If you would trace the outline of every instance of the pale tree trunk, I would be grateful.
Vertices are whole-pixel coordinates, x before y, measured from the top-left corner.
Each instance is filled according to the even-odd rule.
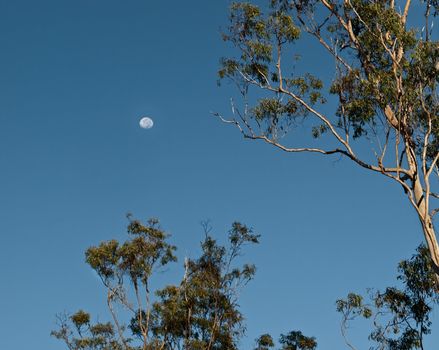
[[[248,73],[238,64],[227,75],[242,88],[242,94],[246,103],[243,113],[236,110],[232,101],[233,119],[228,119],[216,114],[222,122],[236,126],[245,138],[263,141],[283,151],[291,153],[317,153],[325,155],[339,154],[345,156],[364,168],[384,175],[392,179],[402,186],[412,206],[416,211],[420,220],[426,244],[429,250],[439,293],[439,247],[432,217],[439,212],[439,207],[431,210],[430,200],[433,196],[439,198],[439,193],[434,194],[430,187],[430,176],[438,176],[439,153],[432,159],[429,151],[433,150],[432,139],[436,139],[436,110],[426,102],[426,96],[432,83],[424,79],[412,82],[404,77],[410,73],[402,63],[411,61],[411,52],[403,52],[408,47],[397,39],[398,35],[385,24],[369,27],[350,1],[343,2],[354,14],[349,14],[330,1],[320,0],[329,12],[327,19],[319,26],[314,16],[314,8],[310,14],[298,10],[298,18],[303,30],[313,35],[336,59],[339,84],[345,78],[353,79],[362,84],[366,81],[372,86],[371,96],[381,103],[370,102],[374,108],[382,108],[381,113],[385,117],[384,128],[376,130],[374,122],[369,127],[378,140],[380,154],[372,147],[377,163],[371,163],[357,155],[350,140],[355,139],[352,134],[350,117],[344,112],[348,102],[343,94],[350,93],[350,88],[341,87],[339,93],[339,106],[344,118],[336,120],[316,110],[305,94],[296,93],[294,88],[289,89],[288,84],[284,84],[281,61],[283,44],[278,40],[273,46],[277,48],[277,61],[275,66],[278,78],[272,81],[263,72],[259,72],[262,82],[254,74]],[[303,108],[307,115],[315,119],[339,145],[339,147],[291,147],[279,141],[274,132],[257,121],[252,123],[253,116],[247,107],[247,94],[249,85],[279,96],[284,96]],[[326,41],[320,30],[329,18],[334,18],[340,25],[340,30],[346,34],[346,42],[343,47],[349,47],[359,52],[360,73],[355,73],[357,69],[349,64],[350,58],[341,54],[337,45]],[[376,40],[376,44],[382,47],[391,60],[392,66],[391,70],[372,63],[368,51],[363,47],[365,43],[363,39],[357,37],[351,24],[354,19],[359,20]],[[393,95],[381,90],[381,82],[387,73],[393,74],[395,91]],[[404,12],[400,13],[401,26],[405,28],[411,0],[405,0]],[[390,149],[395,146],[395,159],[389,159]],[[241,43],[242,37],[236,37],[232,42],[243,50],[236,42]],[[394,11],[394,0],[389,5]],[[243,68],[248,63],[244,59]],[[423,108],[420,115],[418,108]],[[408,94],[407,89],[413,90]],[[385,132],[380,138],[381,131]],[[232,37],[237,33],[232,32]],[[337,123],[342,120],[342,125]]]
[[[417,208],[418,216],[420,220],[422,227],[424,235],[430,254],[433,264],[433,268],[436,275],[436,279],[439,284],[439,246],[437,241],[435,229],[433,225],[432,218],[428,210],[428,203],[425,198],[424,190],[419,179],[416,179],[414,185],[414,197]]]
[[[415,198],[418,205],[418,215],[420,222],[421,220],[422,229],[428,249],[430,252],[431,259],[433,262],[433,267],[435,274],[436,272],[438,283],[439,281],[439,246],[437,241],[436,234],[431,217],[426,211],[424,203],[423,195],[417,195],[415,190]]]
[[[421,221],[426,242],[429,249],[433,265],[434,272],[436,273],[436,279],[438,283],[439,283],[439,248],[435,233],[434,227],[431,224],[431,220],[430,220],[426,223]],[[439,284],[438,285],[438,290],[439,288]]]

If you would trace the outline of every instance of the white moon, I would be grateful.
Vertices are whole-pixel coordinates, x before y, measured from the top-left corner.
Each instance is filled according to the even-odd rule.
[[[148,129],[152,128],[154,124],[152,119],[148,117],[142,117],[139,122],[140,127],[144,129]]]

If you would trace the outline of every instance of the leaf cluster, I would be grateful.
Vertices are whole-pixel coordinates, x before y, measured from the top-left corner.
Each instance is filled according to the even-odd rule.
[[[374,328],[369,337],[376,345],[376,349],[397,350],[409,350],[422,348],[424,336],[431,332],[431,315],[434,305],[439,304],[439,297],[436,292],[435,277],[427,248],[420,246],[414,256],[409,260],[402,261],[398,267],[399,273],[398,278],[403,284],[403,288],[389,287],[382,291],[371,292],[370,303],[365,303],[362,296],[351,292],[346,299],[337,300],[337,311],[341,313],[343,318],[342,326],[345,331],[348,323],[358,317],[372,319]]]
[[[102,323],[100,322],[92,323],[89,314],[82,310],[80,310],[70,316],[64,315],[58,315],[58,329],[51,332],[52,336],[64,342],[70,350],[127,350],[119,340],[113,326],[110,322]]]
[[[159,299],[154,305],[153,314],[154,325],[153,330],[154,336],[164,340],[169,349],[179,348],[190,349],[237,349],[237,341],[243,333],[243,317],[238,309],[237,296],[238,290],[253,278],[255,271],[254,265],[245,264],[240,267],[234,266],[234,260],[240,256],[243,246],[249,243],[258,243],[259,236],[254,234],[251,229],[239,223],[235,222],[229,232],[229,247],[219,245],[214,238],[207,234],[201,245],[203,254],[197,259],[187,259],[185,265],[185,276],[179,286],[169,286],[157,292]]]
[[[97,272],[108,291],[108,304],[114,323],[91,323],[89,313],[81,310],[70,316],[59,317],[58,329],[52,332],[53,336],[64,341],[70,350],[126,350],[191,349],[232,350],[237,348],[238,341],[244,332],[243,319],[237,301],[239,290],[252,279],[256,270],[254,265],[248,264],[239,265],[235,261],[241,257],[244,245],[259,243],[259,236],[246,226],[238,222],[233,223],[228,235],[228,246],[221,246],[206,230],[205,238],[201,243],[202,254],[196,259],[185,259],[185,275],[179,284],[166,286],[162,289],[157,289],[154,294],[154,301],[151,301],[149,280],[153,272],[176,259],[174,252],[176,248],[167,242],[169,236],[160,228],[157,220],[151,218],[146,225],[130,218],[130,222],[127,230],[130,238],[121,244],[115,240],[107,241],[86,250],[86,260],[90,267]],[[131,316],[128,325],[120,320],[113,307],[113,303],[118,303],[125,307]],[[134,302],[129,301],[129,295],[135,295]],[[143,297],[147,303],[142,302]]]
[[[88,248],[85,254],[86,261],[90,266],[99,276],[107,287],[113,283],[122,284],[124,277],[128,277],[129,281],[137,287],[140,283],[145,285],[153,272],[154,268],[160,268],[177,259],[174,253],[176,247],[166,242],[168,236],[159,226],[157,219],[150,219],[146,226],[137,220],[130,220],[127,230],[131,238],[122,244],[115,240],[103,242],[97,246]]]
[[[315,338],[306,336],[300,331],[290,331],[289,333],[280,335],[279,342],[280,346],[279,350],[315,350],[317,347],[317,342]],[[256,339],[256,346],[253,350],[269,350],[275,348],[275,344],[270,334],[264,334]]]
[[[391,0],[360,0],[323,2],[315,0],[300,0],[288,1],[275,0],[267,2],[267,11],[251,3],[234,3],[230,9],[230,23],[227,33],[223,35],[224,40],[231,43],[239,53],[238,57],[222,59],[218,77],[230,79],[238,86],[241,93],[246,96],[252,86],[268,94],[257,101],[245,117],[255,122],[262,134],[276,139],[278,132],[287,130],[298,117],[308,117],[312,107],[326,102],[324,88],[321,77],[315,77],[311,73],[297,74],[293,68],[295,63],[289,48],[302,37],[301,33],[307,32],[317,39],[336,58],[335,77],[325,93],[335,95],[338,100],[337,108],[333,116],[324,123],[319,122],[312,130],[312,137],[319,137],[328,130],[328,122],[354,139],[371,134],[385,135],[387,131],[383,126],[382,118],[387,109],[393,111],[395,120],[391,120],[391,127],[395,129],[395,133],[403,135],[421,156],[423,146],[428,148],[428,156],[431,161],[439,150],[438,137],[438,81],[439,71],[438,44],[429,37],[422,39],[417,28],[408,27],[402,15]],[[430,13],[437,14],[437,1],[425,1],[427,21]],[[328,11],[326,18],[321,14]],[[314,117],[321,118],[315,112]]]

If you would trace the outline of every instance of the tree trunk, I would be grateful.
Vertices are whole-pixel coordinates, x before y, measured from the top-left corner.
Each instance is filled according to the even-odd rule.
[[[438,242],[436,237],[436,233],[433,225],[432,218],[429,212],[428,203],[425,198],[424,190],[418,177],[414,182],[413,188],[414,198],[416,202],[418,216],[420,220],[422,227],[426,243],[429,250],[432,261],[433,269],[436,275],[437,288],[439,292],[439,247]]]
[[[437,276],[439,282],[439,246],[437,241],[436,234],[434,228],[432,224],[431,218],[428,214],[426,221],[423,217],[419,216],[423,230],[424,236],[429,250],[433,265],[433,268]]]

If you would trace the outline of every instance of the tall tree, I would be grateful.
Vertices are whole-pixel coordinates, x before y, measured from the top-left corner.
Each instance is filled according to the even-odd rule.
[[[437,204],[438,199],[439,119],[438,91],[439,73],[439,44],[434,40],[432,18],[438,14],[439,4],[438,0],[424,0],[413,5],[410,0],[270,0],[264,8],[247,2],[231,4],[230,24],[223,38],[238,50],[237,57],[223,58],[219,76],[235,83],[243,100],[242,108],[232,100],[232,117],[216,114],[223,122],[235,125],[245,138],[262,141],[290,153],[304,152],[326,155],[341,155],[370,171],[382,174],[400,185],[419,219],[439,282],[439,248],[433,219],[439,211]],[[292,45],[302,39],[316,41],[327,55],[326,65],[333,68],[335,78],[325,85],[323,78],[309,73],[300,74],[295,68],[297,64]],[[307,144],[299,145],[288,132],[299,127],[311,128]],[[360,138],[367,138],[372,146],[365,151]],[[328,101],[334,102],[335,108],[330,112],[331,105]],[[415,18],[409,21],[411,9]]]

